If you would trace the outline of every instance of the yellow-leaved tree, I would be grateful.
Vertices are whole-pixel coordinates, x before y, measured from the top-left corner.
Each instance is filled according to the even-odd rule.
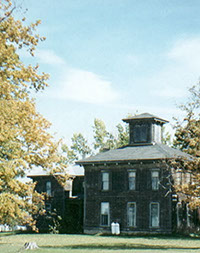
[[[200,82],[198,84],[189,89],[190,95],[187,102],[181,106],[185,116],[181,122],[176,120],[175,130],[176,129],[175,135],[174,146],[176,148],[178,148],[192,156],[190,159],[179,159],[178,161],[174,161],[173,164],[174,168],[179,169],[177,170],[188,177],[185,181],[182,175],[181,183],[175,185],[175,191],[183,197],[184,201],[188,203],[191,208],[200,208],[200,112]]]
[[[35,192],[33,183],[25,183],[21,178],[25,177],[26,172],[35,167],[39,166],[49,171],[49,173],[60,172],[64,172],[64,167],[61,163],[62,159],[58,153],[58,143],[54,142],[52,136],[47,132],[51,124],[36,111],[34,99],[30,97],[30,89],[34,89],[38,91],[45,88],[48,75],[43,73],[39,75],[39,70],[38,66],[25,65],[20,59],[19,55],[20,49],[27,49],[31,55],[34,56],[34,51],[39,41],[45,40],[34,32],[40,22],[38,21],[27,26],[24,18],[20,20],[16,19],[13,14],[16,7],[11,0],[2,0],[0,3],[0,224],[7,224],[12,226],[16,224],[28,224],[34,228],[34,224],[33,215],[39,212],[43,205],[42,197],[39,193]]]

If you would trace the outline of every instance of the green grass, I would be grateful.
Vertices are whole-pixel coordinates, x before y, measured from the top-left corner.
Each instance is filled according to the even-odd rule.
[[[61,235],[39,234],[0,234],[0,253],[14,253],[19,252],[23,253],[28,251],[23,249],[23,245],[27,242],[36,242],[39,247],[39,249],[29,252],[44,253],[54,253],[52,252],[58,253],[69,252],[67,253],[95,252],[99,252],[103,253],[105,252],[112,253],[117,251],[125,253],[126,252],[130,252],[161,253],[186,252],[188,253],[193,252],[195,253],[200,252],[200,239],[185,238],[177,237],[155,236],[147,237],[149,236],[138,237],[134,236],[126,237],[118,236],[120,237],[110,236],[100,236],[78,235]]]

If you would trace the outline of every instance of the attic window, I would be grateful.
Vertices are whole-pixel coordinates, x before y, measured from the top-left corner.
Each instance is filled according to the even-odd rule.
[[[148,140],[148,125],[146,124],[138,124],[134,126],[134,130],[133,135],[135,144],[136,143],[146,143]]]

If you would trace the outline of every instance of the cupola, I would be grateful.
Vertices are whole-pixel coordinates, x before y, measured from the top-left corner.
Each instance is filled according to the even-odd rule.
[[[163,134],[162,127],[165,123],[168,123],[168,121],[160,118],[148,113],[142,113],[144,114],[137,115],[123,119],[123,121],[129,124],[129,144],[132,145],[142,145],[147,144],[162,143]]]

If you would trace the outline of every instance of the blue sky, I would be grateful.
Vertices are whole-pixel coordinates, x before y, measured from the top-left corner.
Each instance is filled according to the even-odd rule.
[[[28,22],[41,19],[42,23],[38,29],[39,34],[47,38],[45,42],[41,43],[36,52],[34,61],[39,62],[41,70],[50,74],[49,87],[42,93],[37,95],[36,99],[38,111],[44,115],[52,124],[52,132],[56,132],[58,137],[63,137],[68,144],[74,132],[82,132],[87,138],[91,138],[94,118],[101,118],[111,132],[120,121],[129,114],[148,112],[171,121],[173,117],[181,117],[181,111],[176,107],[188,97],[188,88],[197,83],[200,75],[200,0],[194,0],[71,0],[43,0],[39,1],[31,0],[23,0],[23,6],[28,9],[26,14]],[[31,62],[33,60],[24,55],[24,59]]]

